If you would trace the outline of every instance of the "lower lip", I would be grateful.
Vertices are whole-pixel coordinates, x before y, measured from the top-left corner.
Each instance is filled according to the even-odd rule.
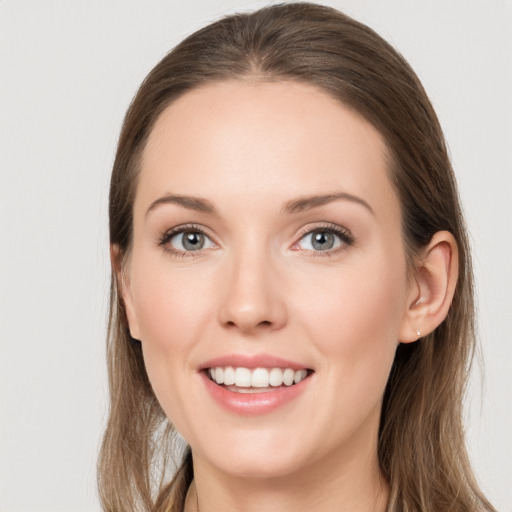
[[[201,372],[201,376],[209,393],[218,404],[229,411],[240,415],[251,416],[266,414],[271,412],[290,402],[302,393],[306,388],[310,379],[310,375],[296,385],[279,387],[267,392],[247,393],[239,393],[228,390],[209,379],[205,372]]]

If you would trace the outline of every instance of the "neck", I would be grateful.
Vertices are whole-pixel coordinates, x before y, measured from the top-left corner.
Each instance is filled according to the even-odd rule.
[[[303,511],[328,512],[335,510],[342,512],[385,512],[390,490],[380,472],[375,445],[370,452],[364,453],[351,449],[352,455],[343,457],[338,453],[331,453],[328,460],[324,458],[289,474],[270,478],[264,477],[246,477],[227,474],[218,470],[199,457],[194,457],[194,480],[189,490],[185,506],[185,512],[252,512],[264,510],[268,512],[299,512]]]

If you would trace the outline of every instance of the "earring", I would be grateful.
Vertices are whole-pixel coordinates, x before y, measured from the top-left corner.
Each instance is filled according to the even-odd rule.
[[[419,337],[421,337],[421,332],[418,330],[416,330],[416,335]]]

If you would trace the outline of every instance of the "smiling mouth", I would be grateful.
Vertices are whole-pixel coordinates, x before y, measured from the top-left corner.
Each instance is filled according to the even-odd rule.
[[[209,379],[218,385],[230,391],[238,393],[259,393],[266,392],[296,385],[308,377],[314,371],[306,369],[295,370],[290,368],[257,368],[251,369],[243,367],[236,367],[228,366],[226,367],[212,367],[205,370]]]

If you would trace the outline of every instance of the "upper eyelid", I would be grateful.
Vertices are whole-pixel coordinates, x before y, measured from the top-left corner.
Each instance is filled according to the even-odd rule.
[[[171,236],[185,232],[190,231],[196,231],[201,233],[209,237],[211,236],[208,229],[202,226],[195,224],[183,224],[168,229],[168,230],[164,231],[163,236]]]
[[[340,234],[344,235],[348,238],[353,241],[354,239],[352,232],[348,229],[340,225],[328,222],[312,225],[309,224],[300,229],[297,235],[298,241],[306,235],[311,233],[315,231],[322,230],[334,232],[336,234]]]
[[[198,232],[202,234],[211,240],[215,245],[219,245],[218,243],[205,227],[199,225],[193,224],[183,224],[170,228],[162,233],[158,238],[158,245],[162,246],[168,244],[173,237],[185,232],[190,231],[194,232]]]

